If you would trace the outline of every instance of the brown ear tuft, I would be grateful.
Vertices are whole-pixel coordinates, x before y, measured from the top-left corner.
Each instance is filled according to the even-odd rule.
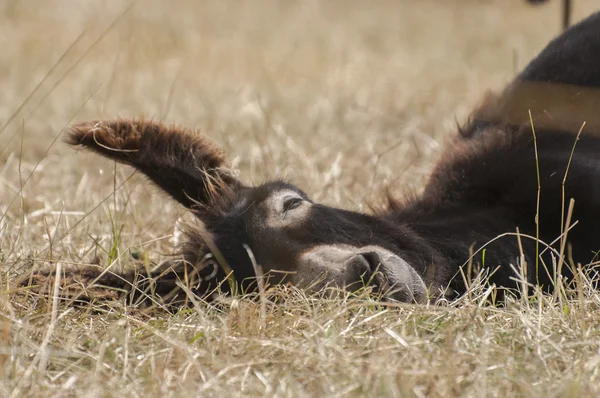
[[[226,191],[239,186],[239,182],[224,168],[225,156],[221,149],[210,141],[200,136],[197,132],[174,126],[168,126],[161,123],[147,120],[119,119],[111,121],[89,121],[73,125],[67,130],[65,141],[70,145],[83,147],[109,158],[132,166],[138,169],[165,191],[181,203],[190,208],[196,207],[209,206],[222,194]]]

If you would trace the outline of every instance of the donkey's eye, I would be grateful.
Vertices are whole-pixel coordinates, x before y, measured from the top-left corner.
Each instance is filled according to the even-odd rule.
[[[303,199],[298,197],[291,197],[284,200],[283,205],[283,212],[285,213],[300,206],[300,205],[303,201]]]

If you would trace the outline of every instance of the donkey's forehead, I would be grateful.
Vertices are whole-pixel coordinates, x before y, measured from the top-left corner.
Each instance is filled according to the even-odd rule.
[[[245,199],[254,204],[268,203],[286,196],[297,196],[307,200],[307,195],[298,188],[290,184],[278,182],[271,182],[256,187],[249,190],[245,196]]]
[[[280,182],[271,182],[262,185],[244,190],[239,197],[235,205],[235,212],[241,212],[243,213],[256,206],[267,205],[275,203],[287,197],[296,196],[308,201],[307,195],[303,191],[291,184]]]
[[[252,189],[252,196],[254,200],[259,201],[263,201],[275,197],[284,193],[291,193],[296,194],[302,197],[302,198],[306,198],[306,194],[301,190],[295,186],[291,184],[277,181],[263,184]]]
[[[305,196],[300,192],[296,190],[283,188],[284,189],[279,189],[274,191],[270,193],[264,198],[262,202],[268,204],[277,203],[275,202],[280,201],[286,198],[292,197],[296,197],[300,198],[305,199]]]

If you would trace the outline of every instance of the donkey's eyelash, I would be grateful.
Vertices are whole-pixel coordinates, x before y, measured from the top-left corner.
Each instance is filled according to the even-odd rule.
[[[302,203],[303,199],[295,197],[294,198],[290,198],[285,200],[283,204],[283,211],[284,213],[296,208]]]

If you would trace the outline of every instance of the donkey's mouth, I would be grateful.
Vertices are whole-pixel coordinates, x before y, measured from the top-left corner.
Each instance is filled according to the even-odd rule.
[[[347,245],[321,245],[300,256],[297,270],[294,280],[294,284],[304,287],[334,286],[348,290],[355,291],[363,287],[371,286],[379,294],[386,298],[409,303],[413,302],[422,303],[427,299],[427,292],[424,282],[417,272],[405,261],[395,254],[378,246],[355,247]],[[317,285],[314,281],[320,281]]]

